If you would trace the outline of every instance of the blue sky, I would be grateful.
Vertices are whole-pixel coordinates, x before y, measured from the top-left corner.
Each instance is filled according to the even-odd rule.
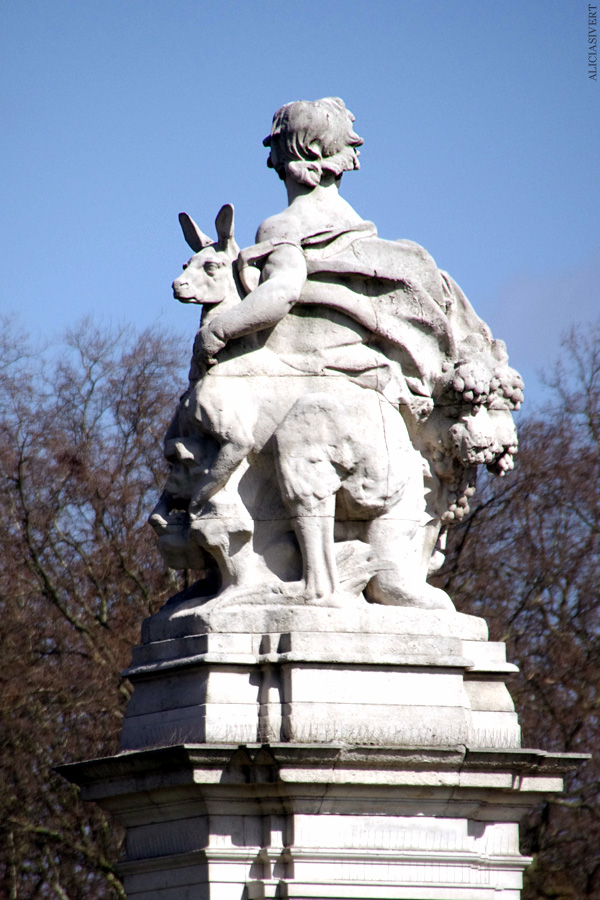
[[[176,214],[185,209],[211,234],[216,213],[224,202],[235,203],[238,242],[249,245],[260,221],[285,205],[284,188],[267,165],[262,139],[268,132],[273,112],[286,101],[339,94],[356,116],[356,130],[364,139],[361,171],[344,176],[342,194],[388,238],[408,237],[423,244],[456,279],[497,336],[506,339],[512,363],[524,373],[534,402],[543,397],[537,372],[550,372],[563,329],[598,318],[600,87],[587,77],[587,4],[578,0],[430,0],[370,0],[307,0],[221,0],[210,5],[200,0],[4,0],[0,7],[0,99],[4,138],[0,148],[0,299],[4,311],[16,311],[34,336],[49,339],[88,313],[107,323],[162,324],[193,335],[199,311],[174,302],[169,286],[187,255]]]

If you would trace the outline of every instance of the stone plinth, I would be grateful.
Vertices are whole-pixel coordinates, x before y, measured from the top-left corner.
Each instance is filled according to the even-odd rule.
[[[133,750],[189,742],[340,742],[421,747],[519,748],[521,731],[504,678],[516,668],[506,662],[504,645],[487,641],[487,629],[484,620],[452,612],[364,606],[353,610],[264,607],[222,617],[227,628],[213,615],[196,621],[197,631],[204,627],[204,633],[153,641],[136,648],[128,675],[135,687],[122,730],[122,750]],[[152,637],[152,619],[144,632]]]
[[[545,795],[562,789],[562,775],[581,758],[526,750],[473,750],[463,747],[429,749],[280,743],[265,745],[188,745],[124,753],[117,757],[60,767],[60,773],[81,786],[83,799],[96,800],[127,827],[126,857],[120,868],[129,900],[248,900],[255,898],[360,898],[430,900],[519,900],[523,869],[530,861],[518,852],[518,820]]]
[[[135,687],[122,730],[122,753],[114,758],[60,767],[61,774],[82,787],[82,797],[99,802],[127,827],[126,856],[120,868],[129,900],[252,900],[256,898],[403,898],[413,900],[518,900],[527,858],[519,854],[518,823],[525,812],[547,794],[562,790],[562,776],[581,758],[521,749],[518,720],[504,680],[516,668],[506,662],[504,645],[488,641],[484,620],[452,612],[364,606],[349,610],[297,607],[195,612],[192,624],[186,615],[186,636],[179,636],[177,623],[161,614],[144,623],[145,644],[135,649],[128,674]]]

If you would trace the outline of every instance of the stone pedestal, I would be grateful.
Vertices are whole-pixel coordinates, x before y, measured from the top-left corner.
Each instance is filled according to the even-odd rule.
[[[365,604],[353,610],[307,607],[262,607],[212,615],[196,621],[197,634],[149,642],[135,649],[128,675],[135,687],[122,732],[123,751],[190,742],[338,742],[396,746],[519,748],[520,730],[504,678],[516,668],[506,662],[504,645],[487,641],[487,626],[482,619],[453,612],[380,607]],[[145,635],[152,636],[151,619]]]
[[[505,661],[504,645],[488,642],[484,620],[451,612],[365,606],[352,610],[299,607],[249,607],[187,618],[181,637],[176,619],[150,619],[144,628],[146,643],[135,650],[129,676],[135,686],[122,731],[122,753],[113,758],[60,767],[61,774],[82,787],[82,797],[99,802],[127,827],[126,855],[121,867],[129,900],[250,900],[254,898],[405,898],[415,900],[518,900],[526,858],[519,854],[518,821],[544,795],[562,790],[562,776],[579,758],[520,749],[519,725],[504,679],[516,668]]]
[[[398,898],[418,900],[519,900],[523,869],[529,861],[518,852],[518,821],[527,809],[549,792],[561,791],[563,773],[574,760],[525,750],[420,749],[283,743],[254,745],[189,745],[124,753],[117,757],[64,767],[59,771],[81,786],[83,798],[98,801],[127,827],[126,859],[120,867],[129,900],[247,900],[254,898]]]

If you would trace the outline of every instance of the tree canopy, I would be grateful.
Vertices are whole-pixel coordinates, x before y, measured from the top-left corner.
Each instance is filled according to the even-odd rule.
[[[470,516],[451,533],[449,559],[439,579],[461,610],[486,617],[492,639],[507,641],[508,658],[521,668],[509,686],[520,716],[524,746],[561,751],[594,754],[594,758],[568,780],[566,792],[537,809],[522,829],[522,849],[536,858],[527,872],[524,899],[600,897],[599,713],[600,709],[600,323],[589,330],[573,331],[564,343],[564,354],[551,373],[553,403],[521,420],[520,449],[514,474],[502,479],[487,478],[480,486]]]
[[[9,898],[108,898],[125,896],[113,870],[122,835],[97,807],[77,801],[76,791],[51,772],[53,764],[116,752],[121,721],[131,687],[119,673],[130,661],[131,647],[139,641],[140,622],[173,592],[172,578],[155,550],[154,536],[144,523],[165,478],[162,441],[182,380],[182,355],[175,340],[150,330],[138,335],[128,331],[105,332],[88,322],[66,335],[64,344],[43,354],[9,323],[3,332],[0,356],[0,474],[4,511],[0,540],[0,643],[2,650],[0,705],[0,758],[3,774],[0,789],[0,895]]]

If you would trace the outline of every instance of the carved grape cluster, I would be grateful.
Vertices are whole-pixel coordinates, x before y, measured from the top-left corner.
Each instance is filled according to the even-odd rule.
[[[459,484],[456,490],[450,490],[447,495],[448,499],[448,506],[441,518],[442,524],[446,525],[459,522],[470,512],[469,504],[469,500],[475,493],[475,485],[470,483],[461,489]]]
[[[491,369],[478,359],[471,361],[461,361],[456,363],[453,371],[450,376],[448,385],[452,400],[461,405],[485,406],[492,408],[519,409],[523,400],[523,382],[521,376],[513,369],[507,366],[497,366]]]

